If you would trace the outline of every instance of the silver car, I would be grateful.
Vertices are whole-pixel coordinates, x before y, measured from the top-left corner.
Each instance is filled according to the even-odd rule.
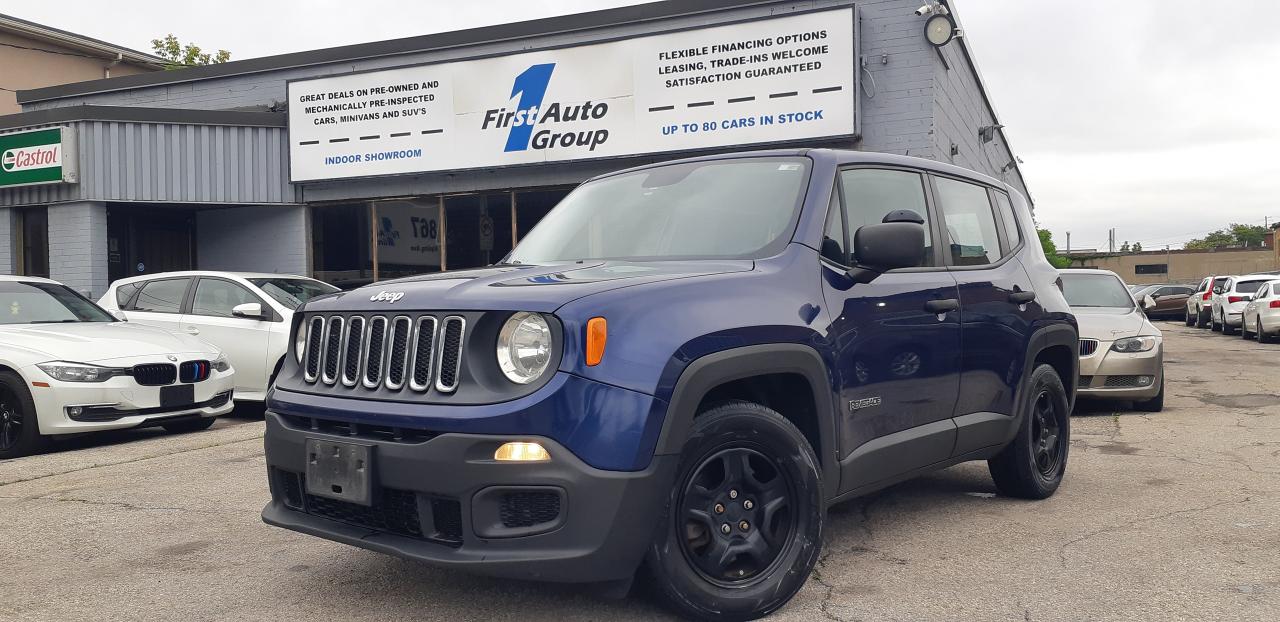
[[[1242,318],[1242,337],[1247,339],[1255,336],[1260,343],[1268,343],[1280,336],[1280,278],[1265,283],[1258,288],[1252,299],[1245,307]]]
[[[1139,305],[1116,274],[1105,270],[1081,269],[1060,270],[1064,295],[1077,319],[1080,337],[1079,347],[1080,363],[1078,395],[1082,397],[1133,401],[1136,409],[1153,412],[1162,410],[1164,397],[1163,341],[1161,332],[1146,317],[1144,307],[1154,307],[1155,302],[1144,296],[1144,305]]]

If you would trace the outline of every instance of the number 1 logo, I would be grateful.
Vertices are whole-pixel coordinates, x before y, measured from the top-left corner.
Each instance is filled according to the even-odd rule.
[[[525,122],[511,127],[504,151],[507,152],[527,150],[534,126],[537,120],[534,116],[541,105],[555,67],[554,63],[533,65],[517,76],[514,82],[510,97],[520,94],[517,115],[525,117]]]

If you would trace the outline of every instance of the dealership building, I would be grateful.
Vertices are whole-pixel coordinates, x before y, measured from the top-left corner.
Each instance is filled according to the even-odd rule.
[[[988,97],[951,3],[887,0],[758,1],[671,0],[616,9],[20,91],[21,113],[0,117],[0,250],[0,273],[50,276],[96,298],[118,277],[183,269],[236,270],[307,274],[345,287],[412,274],[477,267],[498,261],[578,182],[611,170],[690,155],[778,147],[834,147],[920,156],[971,168],[1025,190],[1020,170]]]

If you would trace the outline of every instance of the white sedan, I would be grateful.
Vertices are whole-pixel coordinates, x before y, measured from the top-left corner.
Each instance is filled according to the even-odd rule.
[[[187,432],[209,428],[215,417],[233,410],[233,370],[219,349],[197,338],[120,321],[94,303],[55,281],[32,277],[0,276],[0,460],[36,452],[51,436],[145,426],[162,426],[170,432]]]
[[[1242,318],[1242,337],[1247,339],[1255,336],[1260,343],[1267,343],[1280,337],[1280,279],[1265,283],[1257,289],[1253,298],[1245,308]]]
[[[331,285],[301,276],[203,271],[187,271],[154,274],[121,279],[113,283],[98,304],[127,321],[197,336],[222,349],[237,372],[235,394],[237,400],[263,401],[287,350],[293,310],[313,297],[340,291]]]

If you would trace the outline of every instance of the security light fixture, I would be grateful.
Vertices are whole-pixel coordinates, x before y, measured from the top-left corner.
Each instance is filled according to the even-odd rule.
[[[956,36],[957,32],[956,24],[950,15],[938,13],[932,16],[926,21],[925,28],[925,36],[929,43],[936,47],[941,47],[947,44]]]

